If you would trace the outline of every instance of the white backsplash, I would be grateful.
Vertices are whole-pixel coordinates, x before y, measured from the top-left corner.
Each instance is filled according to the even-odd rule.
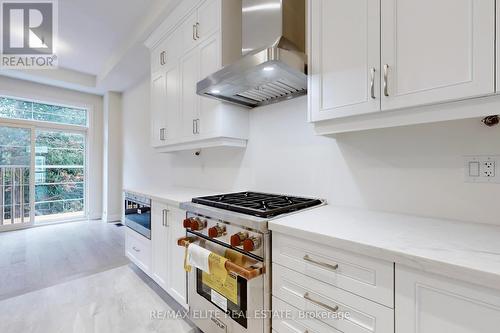
[[[500,224],[500,215],[496,209],[500,195],[500,184],[470,184],[464,182],[463,155],[476,154],[500,154],[500,128],[486,128],[476,119],[343,134],[333,137],[316,136],[311,125],[306,120],[307,99],[301,98],[257,109],[251,111],[251,133],[247,150],[229,149],[215,149],[202,151],[200,157],[188,152],[165,155],[156,154],[149,145],[149,80],[144,81],[124,94],[124,187],[155,189],[175,185],[228,191],[246,189],[322,197],[334,204],[485,223]]]

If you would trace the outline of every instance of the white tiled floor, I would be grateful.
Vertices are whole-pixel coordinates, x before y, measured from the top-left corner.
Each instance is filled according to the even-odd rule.
[[[171,309],[157,294],[146,285],[143,280],[127,265],[121,267],[15,297],[0,302],[0,332],[4,333],[37,332],[41,333],[72,332],[76,333],[99,332],[105,333],[120,332],[170,332],[175,333],[188,332],[193,329],[183,320],[169,320],[151,319],[151,311],[166,311]]]
[[[155,332],[178,333],[190,332],[194,329],[182,319],[151,319],[151,311],[171,311],[169,304],[178,309],[168,295],[128,261],[124,254],[123,242],[124,228],[98,222],[86,222],[55,225],[12,232],[0,233],[0,333],[115,333]]]

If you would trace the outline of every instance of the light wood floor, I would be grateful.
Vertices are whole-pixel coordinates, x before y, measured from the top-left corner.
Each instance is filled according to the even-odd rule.
[[[127,264],[128,260],[124,254],[124,228],[96,221],[79,222],[60,224],[0,233],[0,300],[12,297],[58,284],[63,282],[93,274]]]
[[[180,311],[181,307],[172,298],[128,260],[124,255],[124,236],[125,228],[94,221],[83,221],[0,233],[0,333],[32,332],[37,333],[117,333],[154,332],[185,333],[198,332],[192,323],[179,319],[165,319],[151,318],[151,311]]]
[[[155,312],[173,311],[141,278],[133,269],[131,265],[125,265],[120,267],[70,281],[15,297],[0,301],[0,332],[5,333],[151,333],[189,333],[197,331],[184,320],[167,318],[152,317],[150,313]]]

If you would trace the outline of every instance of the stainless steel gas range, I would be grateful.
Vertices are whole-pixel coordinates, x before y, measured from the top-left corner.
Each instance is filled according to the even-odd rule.
[[[181,208],[188,212],[183,224],[187,231],[186,237],[177,241],[180,246],[198,245],[229,259],[225,265],[228,275],[225,284],[214,284],[209,275],[195,268],[188,275],[188,301],[191,319],[204,333],[271,333],[271,321],[270,317],[271,301],[271,235],[266,223],[272,219],[324,204],[324,200],[253,192],[241,192],[205,197],[195,198],[190,202],[181,204]]]

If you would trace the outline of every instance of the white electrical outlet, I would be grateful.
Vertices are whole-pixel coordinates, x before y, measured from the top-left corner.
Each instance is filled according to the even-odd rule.
[[[500,183],[500,155],[478,155],[474,156],[464,156],[464,167],[465,181],[472,183]]]

